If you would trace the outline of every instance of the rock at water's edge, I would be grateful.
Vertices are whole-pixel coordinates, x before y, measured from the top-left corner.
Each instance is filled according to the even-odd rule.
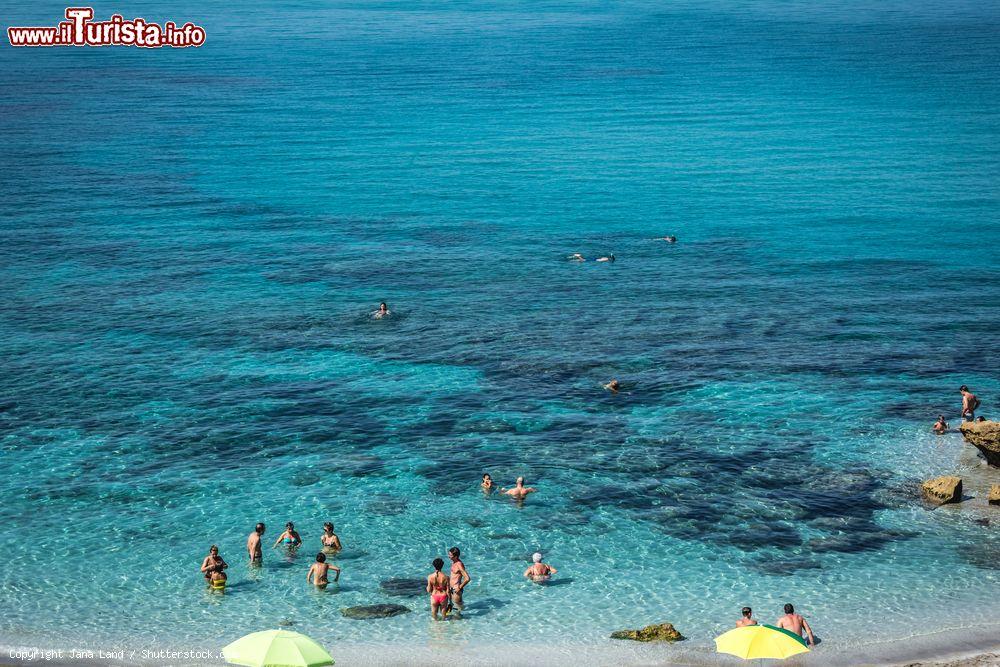
[[[661,623],[663,624],[650,625],[645,627],[640,630],[623,630],[612,633],[610,637],[613,639],[626,639],[644,642],[657,641],[666,641],[671,642],[680,641],[686,639],[669,623]]]
[[[964,422],[960,424],[959,429],[966,441],[978,448],[990,465],[1000,467],[1000,422],[992,421],[985,421],[981,422]]]
[[[962,498],[962,482],[961,478],[954,476],[946,476],[926,481],[922,484],[922,491],[927,499],[937,504],[954,503],[960,502]]]
[[[992,505],[1000,505],[1000,484],[995,484],[991,486],[988,498],[988,503]]]
[[[358,620],[385,618],[406,613],[410,613],[410,609],[404,606],[395,604],[375,604],[377,605],[359,606],[344,608],[340,610],[342,615],[347,618]]]

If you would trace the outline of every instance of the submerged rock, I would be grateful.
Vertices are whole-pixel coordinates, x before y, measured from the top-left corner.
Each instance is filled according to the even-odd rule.
[[[404,606],[396,604],[374,604],[376,605],[359,606],[344,608],[340,610],[342,615],[347,618],[357,620],[366,620],[371,619],[386,618],[406,613],[410,613],[410,609]]]
[[[418,596],[426,593],[426,581],[422,579],[410,578],[393,578],[381,582],[380,587],[383,592],[391,596]]]
[[[966,441],[978,448],[990,465],[1000,467],[1000,422],[992,421],[985,421],[981,422],[964,422],[960,425],[959,429]]]
[[[995,484],[991,486],[991,488],[988,497],[988,503],[992,505],[1000,505],[1000,484]]]
[[[922,486],[922,491],[927,499],[937,504],[942,504],[956,502],[960,502],[962,498],[962,482],[961,478],[954,476],[944,476],[931,480],[925,481]]]
[[[624,639],[644,642],[657,641],[665,641],[670,642],[681,641],[685,639],[670,623],[663,623],[661,624],[650,625],[638,630],[625,630],[614,632],[609,636],[613,639]]]

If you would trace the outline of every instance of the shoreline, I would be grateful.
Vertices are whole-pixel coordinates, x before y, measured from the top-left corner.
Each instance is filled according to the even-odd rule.
[[[619,642],[548,644],[518,644],[436,643],[430,640],[420,643],[379,644],[371,643],[343,643],[327,647],[339,665],[350,666],[414,665],[451,667],[456,664],[489,666],[504,665],[514,666],[543,664],[576,667],[583,665],[674,665],[691,667],[742,664],[746,662],[731,656],[717,654],[710,645]],[[895,639],[845,645],[832,645],[824,641],[813,652],[785,660],[782,664],[824,667],[986,667],[1000,666],[1000,622],[971,628],[944,630]],[[212,649],[191,649],[215,654],[210,658],[187,659],[95,658],[23,657],[28,650],[55,651],[56,647],[31,647],[0,638],[0,667],[36,665],[41,662],[50,667],[104,665],[182,665],[187,666],[224,664],[219,647]],[[61,647],[64,652],[72,647]]]

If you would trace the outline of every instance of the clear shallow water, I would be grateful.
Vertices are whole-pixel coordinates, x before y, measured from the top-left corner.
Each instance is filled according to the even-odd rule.
[[[719,8],[478,3],[451,10],[385,3],[234,10],[137,4],[126,12],[155,20],[193,20],[209,30],[206,47],[176,52],[119,49],[0,51],[4,156],[0,179],[0,337],[3,354],[0,412],[2,640],[43,645],[129,643],[218,647],[237,635],[287,619],[320,640],[430,643],[601,642],[612,629],[667,619],[704,644],[749,603],[770,621],[789,599],[810,617],[829,647],[974,624],[996,616],[1000,534],[972,509],[926,510],[913,493],[918,479],[948,472],[971,474],[973,496],[991,479],[955,434],[935,439],[926,429],[940,411],[957,419],[957,385],[969,383],[990,407],[1000,390],[998,71],[1000,15],[990,6],[731,4]],[[387,577],[422,577],[451,544],[461,545],[473,578],[464,622],[430,627],[421,598],[405,602],[420,613],[362,625],[340,618],[342,606],[388,601],[377,585]],[[296,559],[268,552],[266,569],[251,573],[241,559],[244,538],[257,520],[268,521],[272,541],[285,520],[295,520],[308,545]],[[320,594],[308,589],[304,576],[325,520],[333,520],[346,546],[342,586]],[[521,473],[542,490],[521,508],[475,491],[484,470],[505,484]],[[232,564],[225,598],[206,594],[196,567],[212,542]],[[560,570],[562,585],[543,588],[521,582],[527,554],[540,547]],[[14,25],[52,24],[62,5],[6,10]],[[563,261],[575,252],[617,254],[613,266]],[[302,41],[282,44],[280,21],[305,27]],[[388,322],[366,316],[383,299],[397,312]],[[613,375],[626,385],[617,397],[599,388]],[[667,232],[680,236],[675,247],[649,241]]]

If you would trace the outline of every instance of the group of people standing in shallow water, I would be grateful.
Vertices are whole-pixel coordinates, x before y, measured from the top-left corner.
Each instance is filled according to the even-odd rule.
[[[436,557],[431,564],[434,570],[426,579],[426,590],[430,597],[431,616],[436,620],[447,619],[452,612],[461,613],[464,606],[463,591],[472,580],[461,558],[459,547],[451,547],[447,552],[452,565],[447,576],[442,572],[444,560]],[[322,548],[311,565],[306,575],[306,582],[320,588],[326,588],[330,582],[330,571],[334,573],[333,582],[338,582],[341,572],[340,568],[327,562],[327,555],[334,556],[344,548],[331,522],[326,522],[320,540]],[[201,566],[201,572],[211,590],[224,592],[227,580],[226,570],[229,566],[221,556],[217,545],[212,545]],[[489,472],[482,476],[481,488],[488,496],[495,491],[520,501],[537,489],[527,486],[523,477],[518,477],[513,488],[496,487]],[[263,564],[263,537],[267,526],[261,521],[248,536],[246,546],[250,566],[259,567]],[[525,578],[538,583],[547,582],[558,569],[542,562],[542,553],[535,553],[532,557],[532,564],[524,573]],[[287,522],[284,530],[273,543],[272,548],[282,546],[295,551],[304,543],[293,523]]]

